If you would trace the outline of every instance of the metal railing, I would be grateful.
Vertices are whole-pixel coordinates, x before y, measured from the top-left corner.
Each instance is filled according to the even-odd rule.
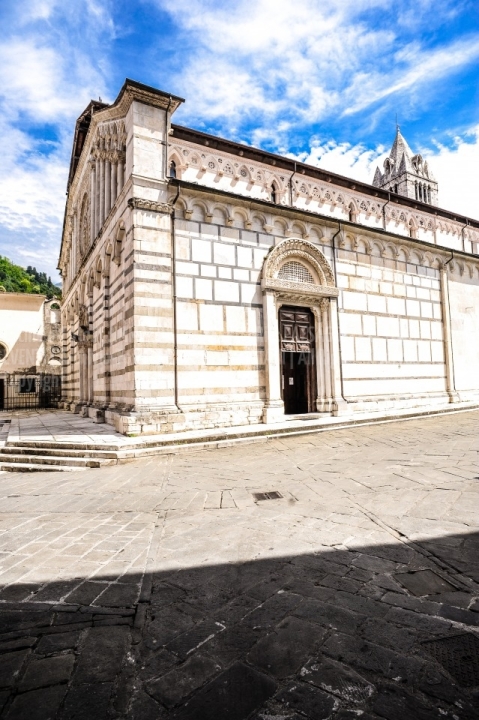
[[[61,377],[56,375],[39,374],[35,375],[25,375],[15,374],[0,379],[0,411],[21,410],[44,408],[56,408],[61,398]]]

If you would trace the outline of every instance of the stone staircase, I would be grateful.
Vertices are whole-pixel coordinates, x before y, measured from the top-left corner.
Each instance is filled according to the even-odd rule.
[[[394,411],[373,417],[369,415],[352,417],[324,418],[320,414],[292,417],[286,422],[275,425],[258,425],[191,431],[161,436],[147,436],[135,438],[121,437],[103,441],[100,437],[98,442],[73,440],[36,439],[33,432],[30,439],[22,439],[17,427],[9,430],[10,419],[0,420],[0,471],[19,472],[78,471],[126,462],[143,457],[175,453],[179,451],[220,448],[243,442],[250,443],[261,442],[284,435],[301,435],[317,432],[331,431],[365,425],[403,420],[479,409],[479,404],[464,403],[425,410]]]
[[[0,447],[0,471],[21,472],[70,471],[79,471],[118,463],[118,449],[113,446],[85,448],[79,444],[69,443],[61,444],[52,442],[34,443],[26,441],[8,442],[4,447]]]

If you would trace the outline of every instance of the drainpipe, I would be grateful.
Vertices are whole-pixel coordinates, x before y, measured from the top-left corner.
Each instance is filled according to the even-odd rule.
[[[339,369],[341,392],[341,397],[344,402],[347,403],[344,394],[343,372],[342,365],[342,359],[341,338],[339,318],[339,312],[337,312],[337,325],[338,339],[339,361]],[[333,271],[335,280],[336,288],[338,285],[337,278],[336,255],[336,248],[335,241],[336,237],[340,234],[341,230],[341,221],[338,221],[338,229],[332,238],[333,267]]]
[[[169,127],[168,118],[169,112],[172,102],[172,97],[170,94],[169,98],[168,105],[165,110],[165,146],[164,169],[164,177],[167,178],[168,176],[168,145]]]
[[[457,400],[457,392],[455,386],[454,359],[454,352],[453,347],[451,325],[451,313],[449,300],[448,281],[446,266],[454,259],[454,251],[451,249],[451,256],[444,264],[442,269],[441,286],[441,293],[443,312],[444,351],[445,355],[446,373],[447,390],[450,402]]]
[[[288,183],[289,187],[290,203],[289,203],[292,208],[293,204],[293,191],[292,180],[297,171],[297,164],[295,160],[294,165],[294,170],[289,179]]]
[[[390,202],[390,194],[388,191],[388,198],[387,202],[383,205],[382,211],[383,215],[383,227],[385,231],[386,229],[386,217],[385,210],[387,206]]]
[[[174,349],[174,403],[179,411],[178,400],[178,347],[177,324],[177,301],[176,278],[176,249],[175,226],[175,206],[180,194],[180,186],[178,183],[176,195],[172,202],[171,225],[171,252],[172,274],[172,291],[173,313],[173,327]]]

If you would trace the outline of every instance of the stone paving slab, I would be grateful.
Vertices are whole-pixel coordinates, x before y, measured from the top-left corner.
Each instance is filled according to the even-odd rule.
[[[44,720],[96,719],[153,720],[171,719],[302,720],[357,720],[473,720],[479,712],[479,620],[479,474],[478,411],[381,425],[348,428],[332,433],[275,438],[259,445],[245,445],[137,460],[129,464],[59,476],[48,473],[4,475],[0,476],[0,718]],[[279,492],[277,499],[255,500],[255,493]]]

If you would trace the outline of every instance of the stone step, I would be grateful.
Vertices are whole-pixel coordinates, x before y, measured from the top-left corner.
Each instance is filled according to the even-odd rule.
[[[0,449],[0,456],[13,455],[44,456],[90,458],[111,459],[115,459],[119,456],[117,452],[109,451],[104,450],[100,447],[94,450],[76,449],[64,449],[63,446],[51,444],[51,447],[45,448],[34,447],[30,445],[21,446],[15,445],[8,445]]]
[[[49,449],[59,449],[85,451],[93,451],[97,452],[98,450],[116,452],[123,447],[129,448],[128,443],[122,446],[114,444],[100,443],[68,442],[49,440],[42,440],[42,441],[30,439],[30,440],[11,439],[6,441],[6,447]]]
[[[43,465],[27,463],[19,463],[1,462],[0,460],[0,471],[11,472],[46,472],[50,471],[59,472],[63,472],[84,471],[90,468],[85,466],[77,467],[79,466],[59,465]]]
[[[111,464],[116,461],[89,458],[57,456],[53,455],[37,456],[33,454],[23,455],[15,455],[11,454],[3,456],[0,452],[0,461],[4,464],[16,464],[21,465],[25,464],[32,465],[62,466],[84,468],[98,468],[106,464]]]

